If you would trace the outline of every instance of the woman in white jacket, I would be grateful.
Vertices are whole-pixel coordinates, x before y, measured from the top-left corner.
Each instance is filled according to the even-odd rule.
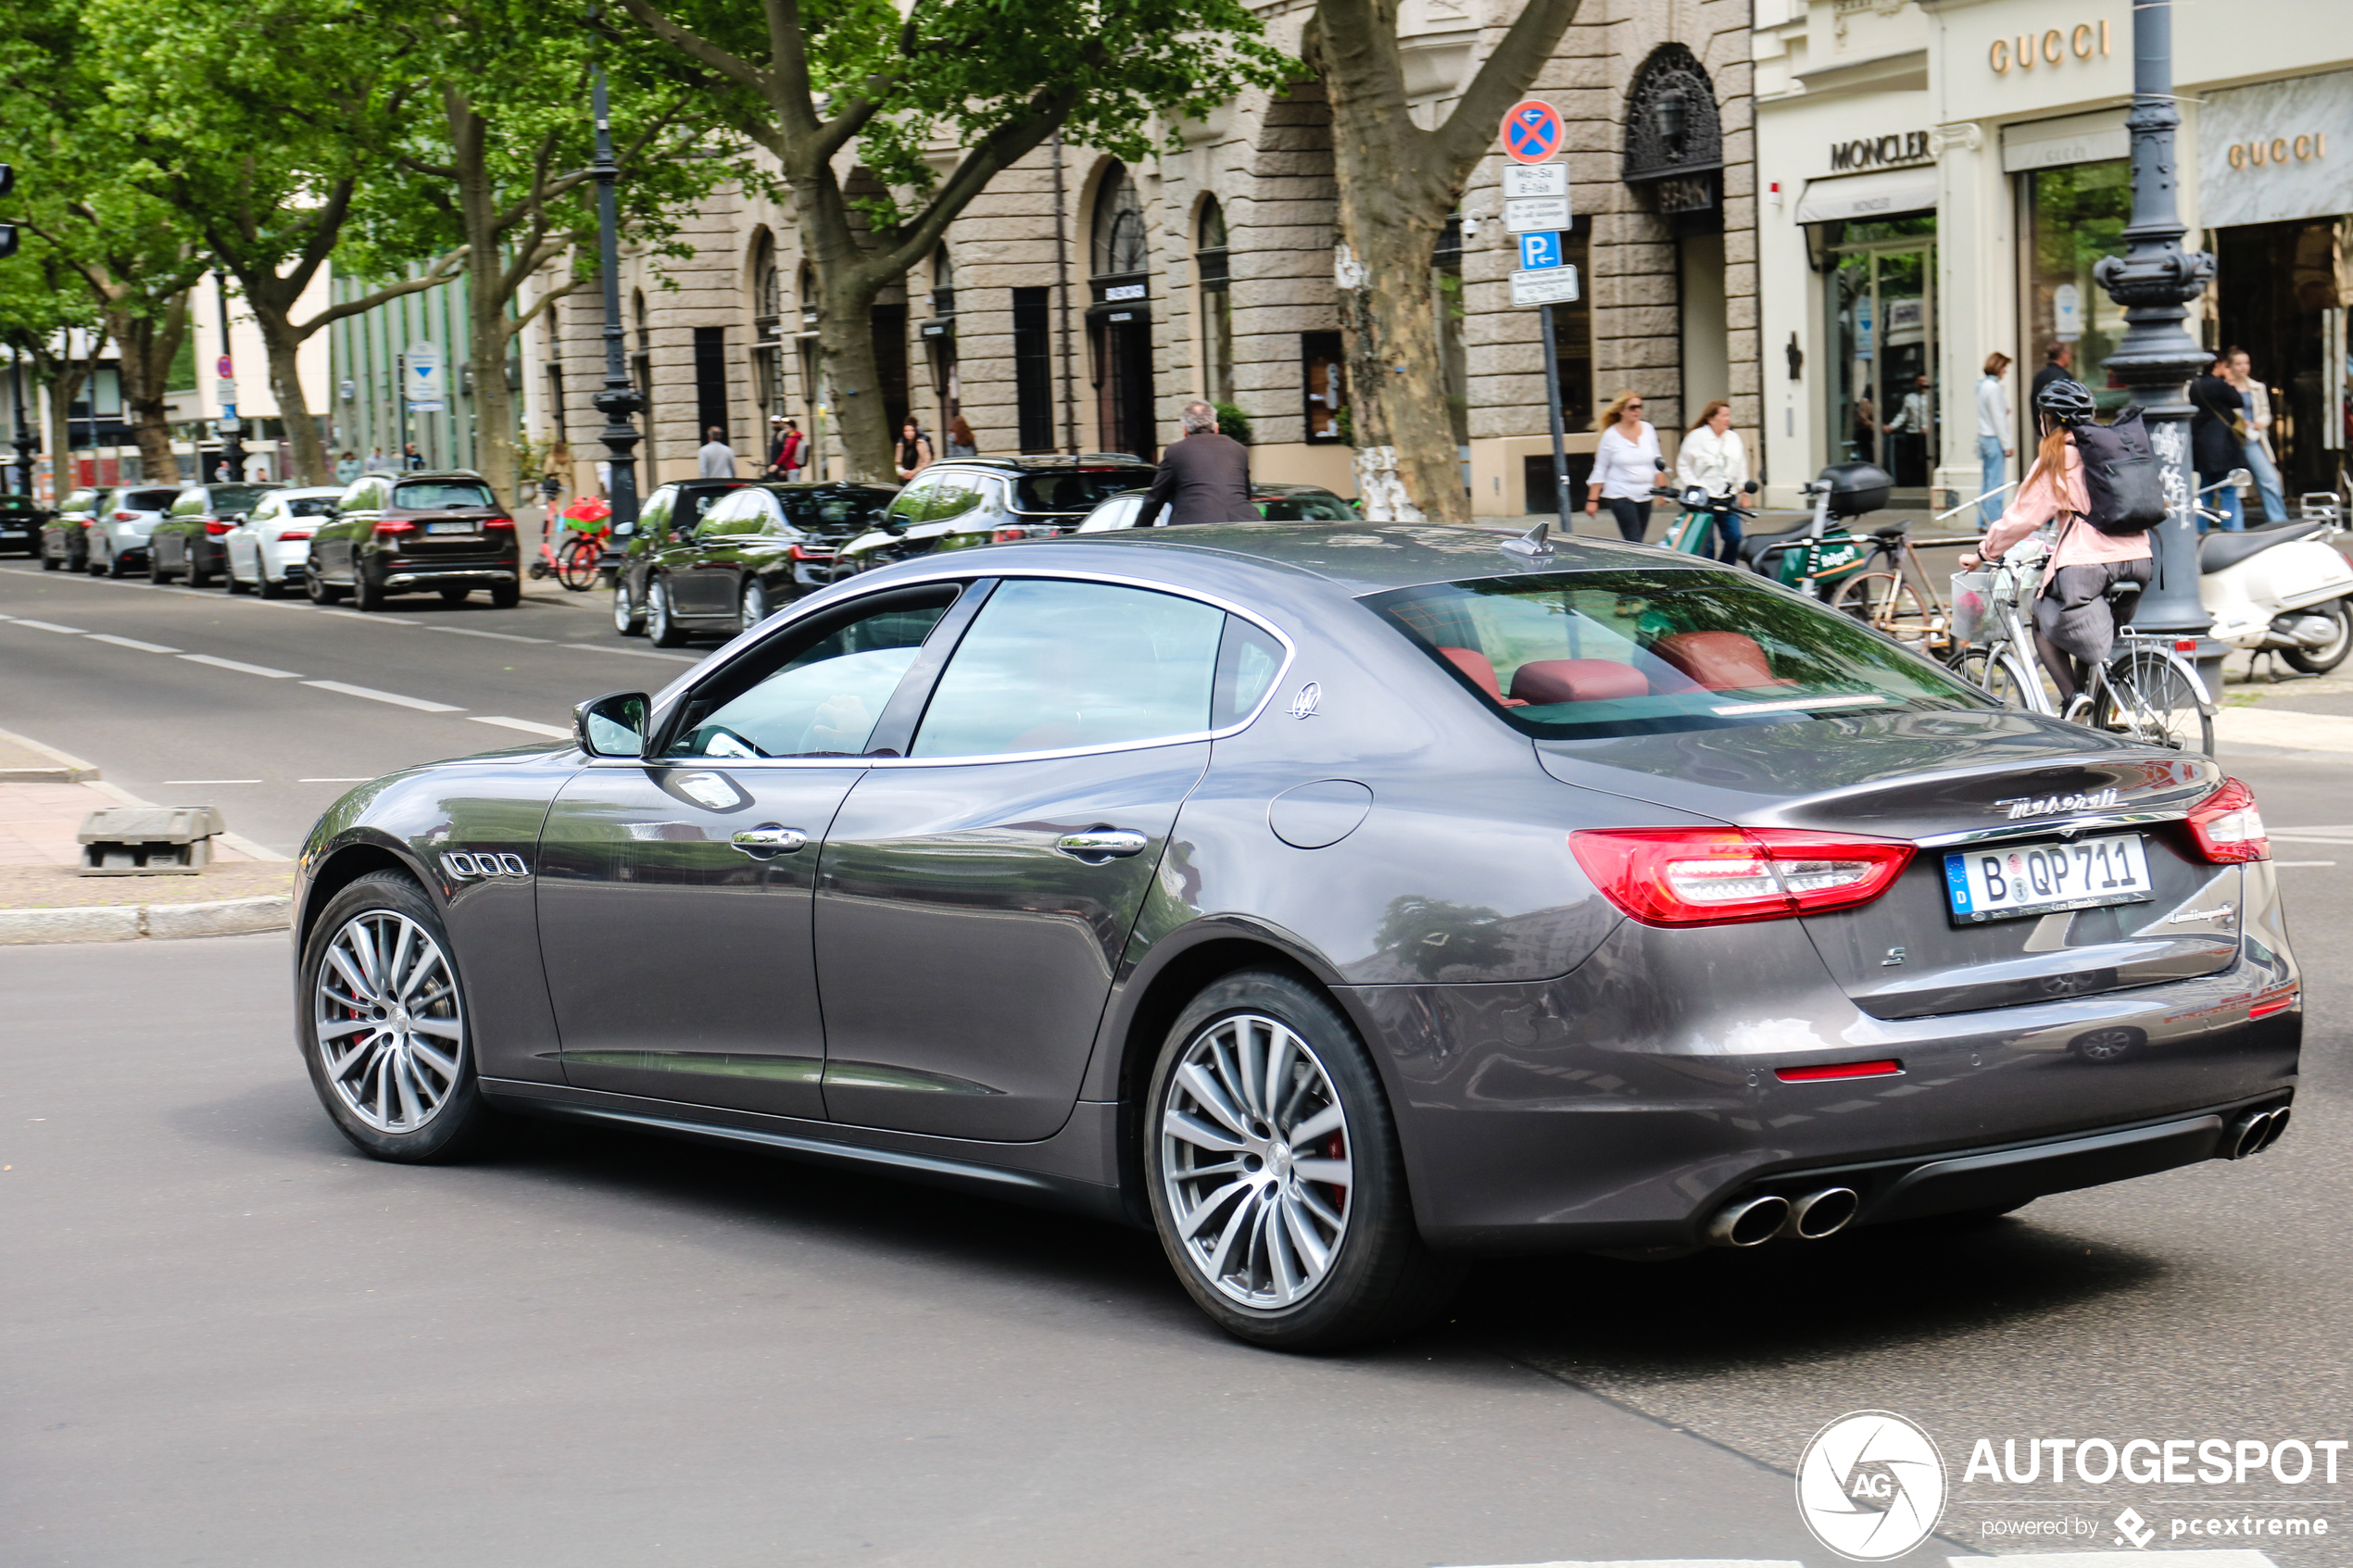
[[[1623,539],[1637,544],[1644,542],[1660,464],[1660,447],[1655,428],[1642,419],[1643,405],[1641,395],[1629,390],[1618,393],[1595,422],[1601,433],[1588,483],[1586,511],[1593,517],[1604,502],[1609,506]]]
[[[1730,404],[1721,398],[1710,401],[1680,444],[1677,464],[1679,489],[1698,486],[1718,499],[1738,494],[1751,476],[1743,439],[1731,427]],[[1737,513],[1719,514],[1720,560],[1736,564],[1743,533]]]

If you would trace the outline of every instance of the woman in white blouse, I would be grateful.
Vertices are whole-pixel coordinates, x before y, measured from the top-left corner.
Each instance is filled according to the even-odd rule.
[[[1743,439],[1731,427],[1731,407],[1726,399],[1710,400],[1680,445],[1677,468],[1679,488],[1700,487],[1718,498],[1736,495],[1751,477]],[[1736,564],[1743,533],[1736,512],[1718,516],[1720,559]]]
[[[1655,428],[1641,418],[1644,404],[1640,395],[1629,390],[1620,392],[1603,412],[1595,426],[1601,433],[1588,485],[1587,513],[1596,516],[1602,504],[1607,503],[1623,538],[1629,543],[1642,543],[1648,528],[1653,495],[1660,466],[1660,446]]]

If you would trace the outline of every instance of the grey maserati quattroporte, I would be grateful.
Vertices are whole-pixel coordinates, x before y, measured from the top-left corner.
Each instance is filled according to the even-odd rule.
[[[326,1111],[368,1153],[396,1161],[457,1159],[522,1112],[715,1140],[1096,1212],[1155,1229],[1186,1288],[1230,1333],[1274,1347],[1329,1347],[1394,1331],[1436,1310],[1470,1253],[1600,1248],[1652,1254],[2014,1209],[2042,1195],[2262,1150],[2284,1131],[2298,1070],[2299,986],[2255,800],[2208,760],[2012,710],[1852,620],[1754,576],[1640,547],[1435,527],[1276,523],[1156,530],[996,546],[880,570],[811,594],[655,695],[619,693],[580,705],[576,737],[411,769],[352,791],[313,830],[296,884],[300,1046]]]

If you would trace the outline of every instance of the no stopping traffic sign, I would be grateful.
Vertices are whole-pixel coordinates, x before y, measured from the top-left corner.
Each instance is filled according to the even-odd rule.
[[[1562,148],[1564,137],[1559,114],[1549,103],[1529,98],[1514,106],[1504,116],[1500,132],[1504,148],[1509,157],[1525,165],[1546,162]]]

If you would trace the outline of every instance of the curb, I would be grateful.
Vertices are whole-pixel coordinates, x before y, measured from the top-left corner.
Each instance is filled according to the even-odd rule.
[[[271,896],[194,904],[101,906],[0,910],[0,946],[161,939],[243,934],[288,929],[291,922],[291,896]]]
[[[96,766],[28,737],[0,729],[0,743],[8,743],[52,759],[57,765],[48,768],[0,768],[0,783],[29,783],[63,784],[93,782],[101,779],[101,771]]]

